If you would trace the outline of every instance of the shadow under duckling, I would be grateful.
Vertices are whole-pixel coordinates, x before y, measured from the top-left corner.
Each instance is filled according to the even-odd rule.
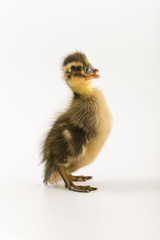
[[[92,162],[97,156],[104,144],[111,130],[111,115],[106,103],[103,95],[100,90],[91,86],[92,79],[99,78],[98,70],[93,68],[84,54],[80,52],[77,52],[66,57],[63,63],[63,71],[66,82],[73,92],[73,96],[72,101],[66,112],[65,112],[59,116],[48,133],[43,143],[42,154],[42,161],[45,165],[44,174],[44,184],[50,183],[53,184],[63,179],[66,188],[73,191],[80,192],[89,192],[98,189],[90,186],[78,186],[73,183],[75,181],[85,181],[91,179],[91,176],[73,176],[71,173]]]

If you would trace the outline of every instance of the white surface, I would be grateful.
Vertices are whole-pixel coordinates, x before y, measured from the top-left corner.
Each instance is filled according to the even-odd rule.
[[[0,128],[0,165],[0,186],[1,190],[0,219],[0,239],[35,239],[89,239],[142,240],[160,240],[160,145],[160,71],[159,67],[160,51],[160,18],[159,14],[160,6],[158,1],[83,1],[78,2],[69,0],[65,1],[6,1],[0,1],[0,105],[1,109]],[[101,78],[93,81],[93,85],[103,90],[113,117],[113,129],[108,141],[95,162],[88,167],[79,170],[79,174],[93,175],[94,179],[90,181],[91,186],[99,186],[99,191],[88,194],[79,194],[65,190],[62,184],[48,188],[42,185],[42,166],[38,166],[40,160],[39,153],[39,144],[45,131],[55,117],[55,112],[63,110],[72,94],[62,79],[61,64],[65,55],[76,50],[84,51],[93,65],[100,70]]]
[[[120,181],[102,181],[96,180],[91,183],[99,186],[100,190],[95,193],[86,194],[82,193],[78,194],[77,193],[64,190],[63,186],[51,188],[47,188],[40,184],[35,182],[17,185],[7,188],[3,192],[2,201],[1,218],[1,239],[5,240],[20,239],[38,239],[42,240],[46,239],[50,240],[54,239],[58,240],[67,239],[97,239],[105,240],[108,239],[112,240],[119,239],[131,240],[140,239],[150,240],[151,239],[158,240],[160,235],[160,220],[159,222],[160,211],[159,200],[160,202],[159,183],[146,181],[130,181],[126,182]]]

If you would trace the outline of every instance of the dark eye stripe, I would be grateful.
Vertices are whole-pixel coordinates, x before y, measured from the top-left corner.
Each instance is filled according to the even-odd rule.
[[[71,66],[70,70],[71,68],[71,71],[80,71],[84,68],[81,66]]]
[[[76,69],[76,67],[75,66],[71,66],[71,71],[75,71]]]
[[[78,66],[76,67],[77,71],[81,71],[82,69],[82,67],[80,66]]]

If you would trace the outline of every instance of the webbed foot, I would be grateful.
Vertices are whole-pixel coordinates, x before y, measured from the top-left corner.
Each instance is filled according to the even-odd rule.
[[[72,191],[79,192],[89,193],[89,192],[97,190],[97,188],[96,187],[86,186],[80,186],[74,185],[72,181],[85,181],[90,179],[93,177],[89,176],[85,177],[86,176],[76,176],[68,175],[65,167],[63,166],[58,166],[57,168],[65,184],[65,187]]]

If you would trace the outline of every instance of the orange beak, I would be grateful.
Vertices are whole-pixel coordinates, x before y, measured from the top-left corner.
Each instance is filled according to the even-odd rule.
[[[96,79],[100,77],[100,75],[96,73],[100,71],[97,69],[93,69],[93,71],[89,74],[85,74],[85,80],[87,80]]]

